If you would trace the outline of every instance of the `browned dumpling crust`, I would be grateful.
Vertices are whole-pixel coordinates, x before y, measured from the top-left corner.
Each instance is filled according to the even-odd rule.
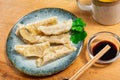
[[[44,55],[44,51],[48,48],[50,47],[50,43],[48,42],[43,42],[45,43],[41,43],[32,45],[25,45],[27,44],[21,45],[15,45],[14,49],[19,53],[22,55],[26,57],[41,57],[41,59]]]
[[[38,30],[42,32],[46,35],[56,35],[65,33],[69,31],[70,31],[70,30],[72,26],[72,19],[69,20],[65,22],[60,23],[55,25],[52,25],[48,27],[43,26],[39,26]]]
[[[74,51],[76,51],[76,47],[73,46],[70,40],[70,36],[69,32],[72,26],[72,19],[70,19],[70,20],[58,23],[57,18],[58,17],[54,16],[53,17],[40,21],[39,21],[25,25],[21,25],[21,23],[16,31],[16,35],[26,43],[22,45],[15,45],[14,49],[20,54],[26,57],[26,58],[31,57],[35,57],[37,67],[40,67],[50,63],[51,62],[56,60],[73,52]]]
[[[37,66],[39,67],[40,66],[44,66],[42,65],[48,64],[48,63],[60,58],[67,55],[76,50],[76,48],[69,44],[65,44],[67,45],[60,45],[51,47],[45,50],[44,52],[45,56],[44,54],[43,58],[38,58],[36,61]]]

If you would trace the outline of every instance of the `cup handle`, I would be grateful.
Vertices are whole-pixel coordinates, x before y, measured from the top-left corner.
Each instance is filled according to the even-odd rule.
[[[77,4],[79,8],[80,9],[84,11],[92,11],[92,9],[91,5],[82,5],[79,0],[76,0]]]

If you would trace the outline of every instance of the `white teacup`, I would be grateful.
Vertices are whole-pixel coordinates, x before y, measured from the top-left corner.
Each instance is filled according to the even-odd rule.
[[[94,20],[101,24],[106,25],[112,25],[120,22],[120,0],[93,0],[91,1],[91,5],[82,5],[80,1],[78,0],[76,0],[78,7],[82,10],[87,11],[91,11],[92,13],[92,17],[93,15]]]

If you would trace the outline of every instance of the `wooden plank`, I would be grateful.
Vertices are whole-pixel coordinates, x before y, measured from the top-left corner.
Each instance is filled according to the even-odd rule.
[[[0,16],[1,14],[0,21],[0,80],[61,80],[65,78],[69,78],[79,70],[87,61],[86,55],[87,55],[86,45],[88,40],[90,37],[92,35],[97,32],[102,31],[110,31],[117,34],[118,35],[120,35],[120,30],[119,32],[120,26],[120,24],[117,24],[113,26],[104,26],[97,23],[92,18],[90,13],[82,11],[80,11],[76,5],[76,4],[75,0],[0,0]],[[28,13],[37,9],[45,8],[47,7],[57,7],[65,9],[73,13],[84,20],[87,24],[87,25],[85,28],[86,32],[87,30],[88,35],[85,41],[84,46],[84,47],[81,53],[77,58],[72,65],[65,70],[57,74],[47,77],[32,77],[21,73],[14,68],[9,61],[7,57],[5,49],[6,45],[6,40],[9,32],[12,27],[20,18]],[[87,70],[78,80],[115,80],[119,80],[120,74],[120,59],[117,60],[117,61],[104,67],[96,67],[94,66]],[[82,0],[86,2],[91,1],[89,0]]]

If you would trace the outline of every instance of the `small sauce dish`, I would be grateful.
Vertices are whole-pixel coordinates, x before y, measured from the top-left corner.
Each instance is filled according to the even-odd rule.
[[[109,48],[111,49],[107,51],[96,63],[106,64],[107,63],[112,63],[113,62],[120,57],[120,52],[119,54],[120,50],[120,40],[119,36],[118,36],[115,34],[111,32],[105,31],[101,31],[103,32],[99,32],[93,35],[89,40],[87,46],[88,53],[90,58],[92,58],[103,48],[108,44],[111,48]]]

